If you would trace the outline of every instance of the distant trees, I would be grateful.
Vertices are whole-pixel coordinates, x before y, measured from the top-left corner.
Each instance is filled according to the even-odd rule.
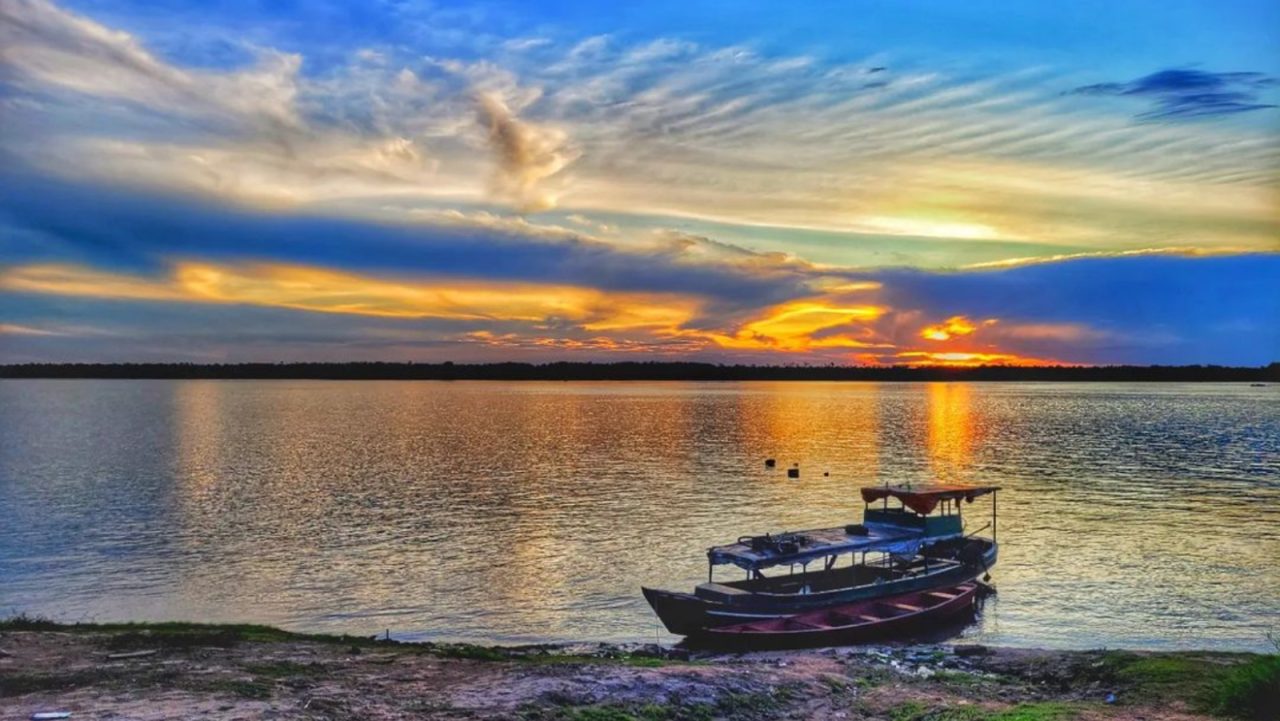
[[[1190,382],[1199,381],[1280,382],[1280,361],[1263,367],[1189,366],[1060,366],[1038,367],[985,366],[970,368],[885,366],[727,365],[691,362],[630,362],[598,363],[584,362],[467,364],[358,362],[354,363],[252,363],[228,364],[152,363],[86,364],[24,364],[0,365],[0,378],[198,379],[319,379],[344,380],[562,380],[739,381],[773,380],[782,381],[1143,381]]]

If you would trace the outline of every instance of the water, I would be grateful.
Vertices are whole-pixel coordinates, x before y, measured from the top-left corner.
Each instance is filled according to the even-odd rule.
[[[1089,384],[547,383],[151,381],[9,381],[0,384],[0,614],[22,611],[69,620],[154,620],[249,621],[319,632],[390,633],[397,638],[506,642],[562,640],[653,640],[657,623],[638,593],[640,584],[686,589],[706,577],[704,548],[749,533],[830,526],[858,520],[857,487],[872,483],[937,480],[999,484],[1001,561],[992,574],[1000,592],[965,635],[990,643],[1033,646],[1267,649],[1265,633],[1280,630],[1280,389],[1234,385]],[[966,508],[970,529],[988,522],[988,500]],[[784,468],[800,462],[801,479],[787,480]]]

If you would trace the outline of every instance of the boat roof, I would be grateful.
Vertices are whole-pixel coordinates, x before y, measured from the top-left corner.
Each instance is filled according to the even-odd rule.
[[[750,571],[785,564],[806,563],[815,559],[855,551],[915,551],[915,547],[924,537],[922,530],[886,524],[869,523],[865,527],[866,535],[851,535],[845,527],[789,532],[771,538],[799,537],[804,539],[804,545],[793,552],[784,552],[775,547],[754,549],[748,539],[732,544],[711,547],[708,551],[709,562],[714,565],[732,564]]]
[[[889,497],[897,498],[909,509],[923,515],[931,513],[937,506],[939,502],[946,499],[972,501],[977,497],[995,492],[1001,489],[996,486],[978,486],[958,484],[906,484],[894,486],[865,487],[860,490],[863,501],[869,503]]]

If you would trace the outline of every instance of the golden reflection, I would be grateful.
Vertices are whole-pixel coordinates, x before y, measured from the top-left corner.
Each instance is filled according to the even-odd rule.
[[[171,399],[173,404],[176,479],[187,487],[180,496],[181,501],[201,501],[218,485],[218,475],[215,469],[222,467],[224,411],[222,407],[223,390],[216,380],[188,380],[175,384]]]
[[[928,448],[930,460],[935,476],[941,479],[952,480],[960,477],[972,462],[974,428],[969,385],[962,383],[933,383],[928,385]]]

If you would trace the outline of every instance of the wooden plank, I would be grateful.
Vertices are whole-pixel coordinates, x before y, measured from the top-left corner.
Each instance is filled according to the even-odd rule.
[[[867,622],[877,623],[883,621],[884,619],[880,617],[872,616],[863,614],[858,617]]]
[[[903,610],[911,612],[920,612],[924,610],[922,607],[903,603],[890,603],[886,605]]]
[[[926,593],[927,595],[946,600],[951,600],[957,598],[960,594],[952,594],[943,592],[934,591]]]
[[[798,627],[804,629],[822,629],[831,628],[828,626],[820,625],[794,618],[788,620],[787,625],[791,627]]]

